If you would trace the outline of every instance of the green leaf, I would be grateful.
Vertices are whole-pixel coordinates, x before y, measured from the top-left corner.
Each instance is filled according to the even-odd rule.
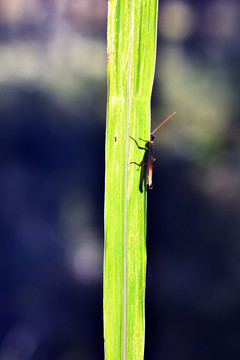
[[[129,164],[133,162],[140,164],[146,152],[138,148],[133,138],[144,148],[145,144],[138,138],[149,139],[150,127],[150,105],[155,63],[157,12],[157,0],[109,0],[108,21],[108,91],[107,114],[106,149],[105,206],[105,243],[104,266],[104,320],[105,360],[121,359],[128,360],[136,360],[143,359],[145,321],[144,317],[146,265],[146,175],[136,164]]]

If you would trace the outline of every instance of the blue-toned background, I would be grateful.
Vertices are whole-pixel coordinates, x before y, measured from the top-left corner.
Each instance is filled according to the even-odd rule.
[[[0,0],[0,360],[103,360],[102,285],[104,181],[104,156],[106,93],[106,38],[107,0]],[[240,132],[240,46],[239,42],[240,22],[240,8],[238,0],[179,1],[161,0],[159,9],[158,46],[155,80],[152,99],[152,128],[156,126],[168,115],[176,111],[176,116],[157,133],[155,143],[154,190],[148,192],[148,235],[147,242],[148,258],[146,304],[146,360],[234,360],[240,358]]]

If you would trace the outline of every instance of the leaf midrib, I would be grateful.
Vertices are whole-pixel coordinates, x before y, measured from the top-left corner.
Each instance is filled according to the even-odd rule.
[[[128,210],[128,165],[129,143],[129,135],[130,113],[130,107],[131,85],[131,76],[132,54],[132,50],[133,30],[134,22],[133,11],[134,13],[133,5],[133,1],[131,1],[129,29],[129,38],[128,59],[127,82],[127,89],[126,110],[127,114],[126,115],[127,120],[126,133],[126,140],[125,163],[125,180],[124,209],[124,232],[123,265],[123,320],[122,343],[122,350],[123,360],[127,360],[127,244],[128,230],[127,226]]]

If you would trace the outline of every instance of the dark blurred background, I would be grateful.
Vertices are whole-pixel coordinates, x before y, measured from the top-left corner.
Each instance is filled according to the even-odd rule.
[[[106,104],[106,46],[107,0],[0,0],[0,245],[0,360],[103,360],[102,285],[104,182],[104,155]],[[240,89],[240,5],[238,0],[199,0],[179,1],[161,0],[159,9],[158,50],[152,101],[152,128],[175,110],[178,114],[157,134],[155,145],[154,190],[148,192],[148,233],[147,244],[148,258],[146,304],[146,360],[239,360],[240,352],[240,109],[239,101]]]

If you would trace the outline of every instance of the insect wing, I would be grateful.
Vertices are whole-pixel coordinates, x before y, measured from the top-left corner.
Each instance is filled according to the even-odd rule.
[[[147,183],[149,187],[149,189],[153,189],[152,179],[153,167],[153,161],[152,163],[151,159],[149,159],[148,167],[147,176]]]

